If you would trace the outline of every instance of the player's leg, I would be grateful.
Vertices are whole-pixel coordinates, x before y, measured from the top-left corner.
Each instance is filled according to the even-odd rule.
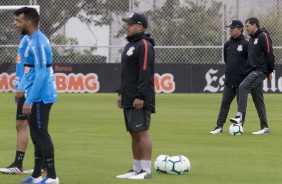
[[[142,156],[140,148],[138,145],[139,141],[138,141],[136,136],[135,133],[131,132],[130,131],[131,138],[131,142],[132,140],[131,145],[132,149],[133,161],[132,169],[137,173],[141,171],[142,169],[141,162]]]
[[[39,143],[36,137],[37,122],[36,121],[36,113],[33,113],[34,112],[33,110],[36,110],[36,105],[34,104],[32,108],[32,113],[30,117],[28,119],[30,132],[30,136],[34,146],[34,169],[30,170],[32,171],[31,176],[28,177],[21,181],[21,183],[40,183],[42,180],[41,171],[40,171],[42,163],[43,158],[42,154],[40,150]]]
[[[124,174],[120,175],[117,176],[117,178],[140,179],[152,178],[151,177],[151,163],[152,145],[150,136],[148,131],[150,124],[150,118],[151,112],[148,110],[124,109],[124,113],[126,128],[128,132],[129,130],[132,140],[132,145],[133,163],[132,170]]]
[[[15,164],[21,168],[22,168],[24,157],[28,142],[28,133],[29,135],[28,128],[28,122],[25,118],[25,120],[16,120],[17,139],[16,152],[16,157],[14,163]]]
[[[26,118],[22,113],[22,107],[25,101],[25,98],[23,97],[18,100],[17,108],[16,121],[17,139],[16,151],[16,155],[14,163],[16,165],[22,169],[22,168],[24,157],[28,142],[28,122]]]
[[[15,158],[14,162],[11,165],[6,168],[0,168],[0,172],[8,174],[21,174],[23,173],[23,169],[22,167],[26,149],[27,148],[28,140],[28,123],[25,116],[22,113],[22,107],[25,100],[25,98],[23,97],[18,100],[16,112],[16,128],[17,134],[16,151]]]
[[[54,155],[54,147],[50,136],[48,131],[48,127],[49,115],[52,104],[45,104],[42,102],[37,102],[39,103],[34,103],[32,109],[32,114],[30,118],[29,124],[31,132],[31,136],[34,144],[35,150],[35,164],[34,171],[32,175],[33,178],[37,178],[42,175],[41,174],[41,170],[43,161],[44,158],[46,160],[47,164],[47,174],[46,178],[41,182],[46,183],[53,181],[51,182],[55,183],[59,183],[59,180],[56,174],[55,168]]]
[[[270,133],[268,124],[267,120],[266,111],[264,100],[262,87],[263,83],[261,82],[259,85],[251,90],[251,94],[260,120],[260,130],[256,132],[251,133],[253,134],[268,134]]]
[[[139,152],[137,153],[133,152],[135,158],[136,158],[140,159],[141,165],[141,171],[140,171],[134,176],[129,177],[128,179],[147,179],[152,178],[151,171],[151,163],[152,147],[152,143],[149,131],[151,116],[151,111],[146,109],[139,110],[133,109],[132,108],[131,117],[131,133],[133,144],[133,149],[134,149]]]
[[[237,109],[238,111],[239,101],[239,87],[240,86],[236,87],[236,97],[237,105]],[[248,112],[244,112],[242,115],[242,127],[244,125],[246,114]]]
[[[131,133],[130,133],[132,142],[131,143],[132,152],[133,158],[133,163],[131,169],[127,172],[123,174],[119,175],[116,176],[116,178],[122,179],[126,179],[131,176],[135,175],[142,169],[141,164],[141,157],[140,152],[137,147],[134,139],[133,138]],[[126,125],[126,129],[128,132],[131,132],[130,119],[131,121],[131,109],[124,109],[123,111],[124,115],[125,125]]]
[[[152,147],[152,143],[150,135],[148,130],[144,130],[144,131],[133,133],[132,134],[133,139],[135,145],[133,146],[137,148],[134,148],[140,152],[135,154],[134,156],[138,156],[137,158],[141,160],[141,163],[142,169],[149,173],[151,173],[151,167],[150,162],[151,164]],[[147,163],[145,162],[143,161],[147,161]]]
[[[28,121],[26,120],[17,120],[16,122],[17,138],[17,147],[16,145],[17,151],[25,153],[27,147],[28,141]],[[22,161],[21,164],[22,166]],[[22,159],[23,161],[23,158]]]
[[[36,137],[40,138],[39,141],[40,149],[47,166],[47,175],[45,179],[44,178],[45,183],[48,183],[52,181],[54,183],[59,183],[59,180],[56,174],[55,168],[55,164],[54,147],[51,137],[48,131],[48,127],[50,111],[52,106],[52,104],[45,104],[41,101],[39,106],[40,110],[40,120],[41,124],[38,128],[36,132]],[[41,164],[40,171],[42,167],[42,165]]]
[[[222,133],[224,124],[228,115],[230,107],[231,104],[236,95],[236,87],[229,86],[225,86],[223,92],[223,93],[220,110],[218,115],[217,124],[214,130],[208,133],[213,134],[218,134]]]
[[[248,92],[252,89],[259,85],[267,76],[263,72],[259,71],[252,71],[241,83],[239,87],[239,96],[238,111],[237,115],[233,118],[230,119],[230,121],[234,123],[238,123],[242,124],[243,118],[243,114],[245,114],[246,110],[247,103],[248,97]]]

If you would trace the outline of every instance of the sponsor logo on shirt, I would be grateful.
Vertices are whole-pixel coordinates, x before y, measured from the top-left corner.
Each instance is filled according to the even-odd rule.
[[[258,38],[256,38],[254,42],[254,44],[257,44],[258,42]]]
[[[129,48],[126,54],[127,56],[131,56],[132,55],[134,50],[135,50],[135,46],[134,48],[133,46]]]
[[[16,61],[17,63],[21,63],[21,59],[20,54],[17,54]]]
[[[239,46],[238,44],[237,51],[241,52],[243,49],[242,45],[240,44]]]

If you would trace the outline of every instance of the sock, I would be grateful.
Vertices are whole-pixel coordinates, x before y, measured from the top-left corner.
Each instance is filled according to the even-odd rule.
[[[46,160],[47,170],[47,177],[49,178],[56,179],[56,174],[55,169],[54,158],[46,158],[48,159],[44,159]]]
[[[25,152],[17,151],[16,150],[16,155],[14,163],[17,167],[22,168],[23,159],[24,159]]]
[[[135,160],[134,158],[133,163],[132,169],[136,172],[138,173],[139,172],[142,170],[141,164],[141,160]]]
[[[243,115],[243,113],[242,112],[238,112],[236,116],[240,116],[241,119]]]
[[[35,162],[34,170],[32,174],[33,179],[34,178],[39,178],[37,177],[41,176],[41,171],[43,159],[40,157],[35,157],[34,164]]]
[[[149,175],[151,172],[151,160],[141,160],[141,162],[142,170],[146,171]]]

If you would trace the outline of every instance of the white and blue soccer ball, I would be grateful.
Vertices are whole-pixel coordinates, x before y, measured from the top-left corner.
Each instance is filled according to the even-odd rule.
[[[183,162],[184,162],[181,157],[182,156],[173,156],[169,158],[166,163],[165,169],[168,174],[179,175],[183,173],[185,169],[185,166]]]
[[[155,170],[159,173],[166,173],[166,162],[169,160],[170,156],[168,155],[159,155],[154,162],[154,166]]]
[[[182,162],[184,166],[183,174],[187,174],[190,170],[191,168],[191,164],[189,160],[186,156],[180,155]]]
[[[237,136],[238,135],[242,135],[243,133],[243,128],[241,124],[234,124],[236,123],[230,125],[232,126],[229,127],[229,131],[230,135]]]

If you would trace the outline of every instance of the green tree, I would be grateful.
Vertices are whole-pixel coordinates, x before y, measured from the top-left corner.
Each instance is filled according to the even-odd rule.
[[[146,13],[150,17],[151,23],[151,32],[156,38],[156,45],[181,46],[208,46],[221,45],[221,19],[220,10],[222,6],[222,3],[216,2],[213,1],[211,5],[195,3],[191,0],[187,6],[180,5],[179,1],[171,0],[167,0],[163,7],[160,9],[150,11]],[[217,63],[221,58],[221,48],[216,52],[212,49],[162,49],[156,53],[159,62],[174,62],[197,63]],[[166,61],[169,57],[170,61]]]
[[[113,14],[119,14],[123,12],[127,12],[129,8],[129,0],[47,0],[37,0],[37,4],[40,5],[40,14],[41,18],[40,23],[40,29],[51,39],[52,43],[59,44],[67,43],[71,45],[76,45],[76,42],[70,38],[66,38],[61,34],[53,34],[58,32],[66,23],[71,17],[78,17],[82,21],[86,23],[93,23],[98,26],[107,25],[111,24]],[[0,21],[1,25],[0,29],[1,33],[0,42],[1,45],[17,45],[19,41],[19,34],[13,28],[11,23],[12,21],[12,15],[13,11],[8,11],[2,12],[0,12],[1,17],[5,17],[5,19],[1,18]],[[55,47],[54,52],[54,57],[62,58],[67,56],[66,53],[73,58],[74,62],[80,62],[76,59],[81,59],[85,55],[89,59],[91,59],[90,55],[94,48],[87,48],[82,52],[78,52],[77,53],[75,49],[63,48],[57,52]],[[2,57],[2,61],[13,62],[15,57],[16,48],[6,48],[0,47],[0,53]],[[5,0],[5,5],[29,5],[30,0]],[[102,17],[98,20],[91,19],[93,15],[98,15]],[[61,55],[63,49],[67,49],[65,54]],[[75,57],[76,53],[78,57]],[[104,61],[105,58],[102,59]],[[85,62],[85,60],[81,62]],[[101,59],[97,59],[100,61]]]
[[[166,0],[163,6],[157,9],[156,8],[145,12],[150,22],[150,27],[148,31],[152,33],[157,45],[179,46],[216,45],[221,45],[221,20],[220,9],[222,6],[222,2],[213,1],[209,4],[201,3],[197,1],[185,0],[189,6],[185,6],[178,0]],[[129,11],[129,0],[51,0],[47,1],[43,0],[37,0],[37,3],[41,8],[40,12],[41,16],[40,29],[51,39],[52,43],[60,44],[65,43],[76,45],[75,41],[56,33],[60,30],[71,17],[78,17],[82,21],[88,24],[94,24],[99,26],[112,24],[114,18],[125,15],[123,14]],[[197,63],[200,61],[210,63],[217,63],[221,58],[221,49],[215,52],[213,49],[157,49],[156,54],[157,62],[180,62]],[[0,43],[3,44],[12,43],[17,44],[19,36],[12,27],[8,28],[3,23],[1,28],[6,34],[1,34]],[[54,51],[54,55],[59,57],[75,56],[75,54],[82,56],[91,54],[87,48],[84,52],[78,52],[74,49],[66,48],[66,52],[60,51]],[[110,30],[112,31],[119,32],[118,36],[124,36],[124,29],[119,30]],[[15,50],[12,54],[7,54],[7,60],[13,61],[9,55],[14,55]],[[92,18],[96,15],[100,16],[99,20]],[[11,34],[14,34],[13,40],[7,38],[11,37]],[[6,0],[13,4],[15,0]],[[0,52],[7,52],[1,48]],[[72,57],[73,59],[82,57]],[[134,6],[138,7],[137,2]],[[15,2],[20,4],[19,0]]]

